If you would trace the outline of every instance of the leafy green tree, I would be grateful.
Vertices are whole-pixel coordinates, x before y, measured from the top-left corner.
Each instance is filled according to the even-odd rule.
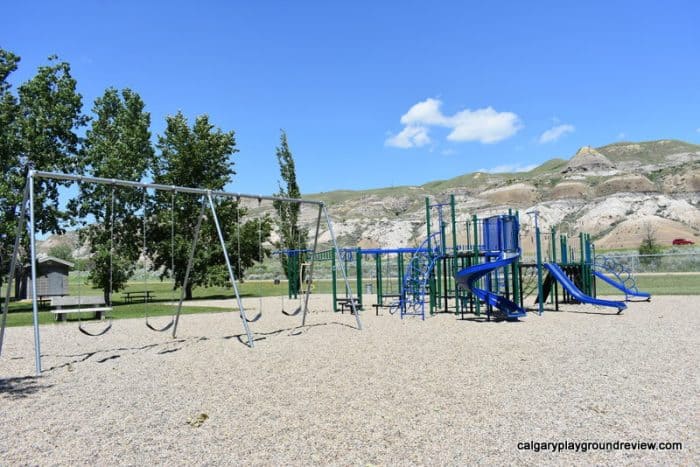
[[[276,244],[276,248],[280,250],[298,250],[306,248],[308,237],[308,231],[299,225],[299,220],[301,204],[281,201],[275,201],[273,205],[277,214],[277,225],[280,239]],[[300,198],[301,194],[296,175],[294,159],[288,144],[286,132],[282,129],[280,137],[280,146],[276,148],[276,155],[280,169],[280,174],[282,179],[279,183],[279,189],[276,195],[291,198]],[[288,257],[284,255],[279,255],[282,267],[288,280],[296,281],[296,290],[299,290],[301,278],[297,272],[288,270]]]
[[[142,208],[149,203],[143,190],[96,184],[84,183],[79,186],[79,197],[69,204],[75,214],[86,224],[89,218],[90,224],[80,229],[80,241],[87,239],[91,253],[91,268],[88,276],[92,283],[103,290],[105,301],[109,303],[110,281],[113,292],[121,290],[133,274],[142,249]],[[138,94],[129,89],[118,91],[110,87],[95,102],[93,108],[94,117],[91,128],[87,131],[80,166],[83,172],[96,177],[138,181],[143,179],[153,164],[154,152],[150,140],[150,114],[144,111],[144,103]]]
[[[19,106],[17,98],[12,94],[8,76],[17,69],[20,58],[8,51],[0,49],[0,166],[3,175],[0,179],[0,287],[2,287],[4,277],[7,272],[8,259],[12,252],[14,241],[18,214],[17,205],[21,202],[22,192],[21,187],[24,183],[24,178],[19,165],[19,157],[21,152],[18,121],[19,117]]]
[[[12,53],[0,48],[0,165],[4,171],[0,182],[0,237],[4,237],[0,253],[4,258],[10,255],[13,247],[18,216],[17,208],[20,203],[28,169],[32,167],[39,170],[73,172],[76,166],[76,156],[79,149],[80,139],[76,133],[88,120],[82,113],[82,98],[76,89],[76,83],[68,63],[59,61],[55,56],[49,57],[49,64],[40,67],[33,78],[19,86],[17,95],[12,93],[9,77],[17,68],[20,58]],[[63,233],[65,215],[59,208],[58,187],[67,183],[41,179],[35,183],[35,216],[37,231],[48,233]],[[24,248],[26,252],[26,237]]]
[[[198,116],[191,128],[183,113],[168,117],[164,134],[158,138],[159,156],[154,167],[154,179],[156,183],[202,188],[221,191],[235,173],[232,157],[237,151],[234,131],[225,132],[213,126],[206,115]],[[173,201],[171,193],[159,192],[155,198],[156,226],[150,230],[149,254],[154,262],[154,267],[162,271],[162,277],[172,277],[176,287],[182,287],[194,233],[201,206],[201,197],[179,193]],[[246,219],[249,211],[234,199],[215,199],[217,215],[223,230],[230,259],[238,278],[242,276],[244,270],[270,254],[266,248],[262,248],[263,258],[258,257],[262,246],[259,237],[265,242],[269,237],[272,223],[268,218],[260,220],[260,236],[258,236],[258,220]],[[207,208],[201,231],[199,244],[195,254],[193,266],[185,292],[186,299],[192,299],[192,289],[197,286],[220,286],[229,283],[222,250],[209,210]],[[175,227],[171,245],[171,228],[174,222]]]
[[[644,227],[644,235],[638,251],[640,256],[640,263],[644,266],[653,268],[657,266],[659,262],[658,257],[652,256],[662,253],[662,248],[658,243],[656,237],[656,233],[651,224],[647,223]]]
[[[61,244],[56,245],[49,249],[48,255],[56,258],[71,262],[73,262],[73,250],[71,246],[62,242]]]

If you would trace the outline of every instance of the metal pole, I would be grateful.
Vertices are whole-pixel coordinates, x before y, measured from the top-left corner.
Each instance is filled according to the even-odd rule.
[[[26,207],[29,195],[29,180],[27,180],[23,194],[22,204],[20,205],[19,218],[17,222],[16,235],[10,265],[6,296],[4,300],[4,307],[2,311],[2,318],[0,334],[0,356],[2,353],[2,347],[3,347],[7,316],[9,308],[10,295],[12,290],[12,284],[15,273],[17,259],[19,252],[19,248],[21,241],[22,232],[25,226],[26,216]]]
[[[40,338],[38,306],[37,296],[36,269],[35,221],[34,208],[34,194],[33,171],[30,171],[28,175],[29,190],[30,222],[30,262],[32,281],[32,302],[34,333],[35,355],[35,363],[36,375],[40,376],[42,370],[41,361]]]
[[[275,196],[258,195],[219,191],[215,191],[198,188],[176,186],[114,179],[67,174],[55,172],[38,171],[34,171],[33,176],[36,178],[41,178],[59,180],[69,180],[86,182],[130,187],[135,188],[149,188],[164,191],[172,191],[195,194],[206,195],[210,193],[214,196],[232,198],[244,198],[262,200],[279,201],[303,204],[323,205],[322,201],[300,199]]]
[[[211,190],[207,191],[207,195],[212,215],[220,241],[225,261],[229,274],[230,279],[234,290],[239,310],[240,317],[244,327],[248,340],[248,346],[252,348],[254,345],[254,341],[253,336],[250,330],[238,289],[235,277],[226,248],[225,241],[217,216]]]
[[[352,293],[348,279],[343,266],[341,269],[347,290],[349,291],[349,296],[351,308],[355,316],[358,330],[362,330],[362,325],[358,310],[356,309]],[[336,238],[333,230],[332,223],[328,214],[325,203],[322,208],[326,218],[327,224],[334,248],[339,261],[344,265],[345,261],[340,254]]]
[[[320,205],[319,208],[317,219],[312,253],[311,257],[311,261],[309,267],[309,280],[306,284],[306,289],[304,301],[304,305],[302,317],[302,326],[306,325],[305,324],[308,307],[308,302],[310,293],[311,281],[313,277],[313,272],[320,228],[320,225],[322,213],[322,208]]]
[[[204,215],[206,204],[206,200],[203,196],[200,211],[200,212],[194,234],[191,250],[189,256],[184,280],[182,286],[181,293],[177,308],[172,335],[173,338],[175,338],[181,312],[182,305],[184,300],[187,286],[193,264],[196,246],[198,241],[202,222]]]
[[[542,267],[543,269],[542,261],[541,248],[540,231],[538,223],[538,211],[534,211],[534,215],[536,244],[537,279],[538,287],[538,294],[539,298],[538,303],[538,314],[542,315],[544,311],[543,282]]]

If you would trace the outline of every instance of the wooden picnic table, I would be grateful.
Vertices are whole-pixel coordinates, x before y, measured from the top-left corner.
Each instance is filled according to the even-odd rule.
[[[126,303],[131,303],[135,301],[151,301],[155,296],[154,292],[150,290],[145,290],[143,291],[136,291],[126,292],[122,293],[122,297],[123,297]]]

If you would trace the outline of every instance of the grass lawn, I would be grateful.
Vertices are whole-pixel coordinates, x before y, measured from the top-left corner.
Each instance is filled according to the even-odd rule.
[[[155,294],[155,298],[148,306],[148,316],[166,316],[174,314],[175,307],[168,304],[179,299],[179,289],[174,295],[168,282],[149,281],[129,283],[125,290],[115,293],[113,297],[114,309],[110,315],[113,319],[144,318],[146,309],[143,303],[126,304],[122,296],[122,292],[150,290]],[[700,295],[700,273],[679,275],[659,274],[646,274],[637,276],[637,284],[640,291],[648,292],[654,295]],[[286,280],[277,285],[270,281],[247,281],[240,285],[239,291],[242,297],[279,296],[288,294]],[[24,326],[32,324],[31,302],[10,303],[7,326]],[[234,298],[232,289],[217,287],[206,288],[201,287],[193,289],[193,298],[197,300]],[[101,291],[84,285],[79,287],[76,283],[71,283],[69,289],[72,296],[77,296],[79,291],[81,295],[101,295]],[[183,307],[182,314],[225,312],[230,310],[212,307]],[[597,295],[624,295],[620,291],[599,280],[597,280]],[[315,281],[313,293],[332,293],[331,281]],[[43,310],[39,315],[41,324],[55,323],[53,314]],[[93,314],[85,313],[81,319],[90,320]],[[69,321],[77,321],[78,317],[74,314],[69,316]],[[338,291],[339,295],[343,295],[343,289],[339,280]]]
[[[173,293],[170,282],[150,281],[146,282],[130,282],[124,290],[113,293],[113,311],[108,315],[114,319],[144,318],[147,311],[149,316],[169,316],[175,313],[176,307],[169,304],[180,299],[180,289]],[[272,281],[247,281],[239,285],[239,292],[242,297],[259,297],[287,295],[287,285],[286,280],[277,285]],[[24,326],[33,324],[31,302],[15,302],[10,304],[7,322],[7,326]],[[220,287],[198,288],[193,289],[193,299],[198,300],[235,298],[233,289]],[[126,303],[123,296],[124,292],[144,291],[151,290],[155,297],[148,305],[147,309],[143,303]],[[72,281],[69,285],[70,296],[102,296],[101,290],[84,285],[78,285],[77,281]],[[217,307],[189,307],[183,306],[182,314],[221,312],[231,311]],[[315,281],[313,289],[313,293],[332,293],[331,281]],[[55,323],[54,315],[46,310],[42,310],[39,314],[39,320],[41,324]],[[93,318],[94,313],[81,313],[80,319],[89,320]],[[68,316],[68,321],[78,321],[78,316],[74,313]],[[343,290],[339,285],[339,294]]]
[[[653,295],[700,295],[700,273],[696,274],[671,275],[667,274],[646,274],[636,276],[637,287],[641,291],[647,292]],[[597,295],[624,295],[624,293],[600,280],[596,280]]]

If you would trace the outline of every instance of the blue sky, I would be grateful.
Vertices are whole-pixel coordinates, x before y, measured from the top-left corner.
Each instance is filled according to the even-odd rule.
[[[241,192],[270,193],[277,189],[278,171],[274,154],[281,128],[286,129],[297,164],[297,172],[303,193],[417,184],[482,169],[497,170],[528,167],[554,157],[570,157],[579,146],[671,138],[700,143],[700,1],[561,2],[361,2],[154,2],[107,1],[14,2],[5,5],[0,45],[23,57],[14,84],[30,78],[51,53],[71,63],[87,111],[108,86],[131,88],[140,93],[151,113],[153,134],[163,131],[165,116],[181,110],[190,118],[206,112],[219,128],[236,130],[239,152],[235,157],[238,174],[229,189]]]

